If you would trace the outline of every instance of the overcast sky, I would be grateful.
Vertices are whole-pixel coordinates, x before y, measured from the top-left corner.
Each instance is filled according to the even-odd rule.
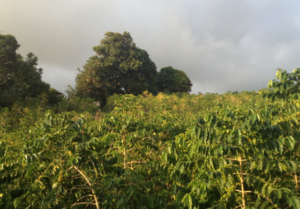
[[[67,85],[75,86],[75,78],[78,68],[82,68],[89,57],[95,55],[92,47],[98,45],[104,37],[105,32],[109,31],[122,33],[128,31],[138,47],[146,50],[156,65],[158,71],[163,67],[169,66],[186,72],[193,84],[191,93],[206,92],[212,92],[223,93],[229,91],[258,90],[267,86],[268,81],[275,77],[276,69],[282,67],[289,72],[300,66],[300,0],[105,0],[0,0],[0,32],[14,35],[21,46],[17,52],[24,56],[31,51],[39,58],[39,67],[43,68],[43,80],[47,82],[60,91],[65,92]]]

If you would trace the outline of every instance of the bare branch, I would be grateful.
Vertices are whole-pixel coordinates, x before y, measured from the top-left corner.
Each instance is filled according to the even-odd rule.
[[[93,197],[95,201],[96,208],[99,209],[99,206],[97,198],[93,189],[89,180],[80,169],[79,170],[77,166],[73,166],[74,169],[79,172],[86,181],[89,186],[90,186],[93,196]]]

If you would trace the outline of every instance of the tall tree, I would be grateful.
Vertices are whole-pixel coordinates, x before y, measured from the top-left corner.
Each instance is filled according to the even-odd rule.
[[[137,95],[146,90],[153,93],[157,91],[154,85],[155,77],[157,73],[155,64],[154,64],[145,50],[138,48],[131,37],[130,33],[126,32],[122,34],[118,33],[109,32],[105,33],[105,38],[100,41],[100,45],[93,47],[93,49],[97,54],[89,59],[84,66],[84,70],[79,72],[76,79],[76,88],[79,95],[91,97],[102,102],[102,106],[106,101],[107,97],[115,93],[128,94],[132,94]]]
[[[14,79],[13,79],[16,73],[18,56],[17,57],[16,51],[19,47],[20,46],[14,37],[10,35],[1,35],[0,33],[0,102],[4,104],[4,99],[7,103],[10,99],[7,97],[15,97],[18,95],[12,95],[11,91],[14,84]],[[15,94],[17,93],[16,91]]]
[[[183,92],[190,92],[192,84],[190,80],[187,75],[183,71],[175,69],[170,66],[161,69],[157,76],[156,86],[157,86],[158,91],[162,92],[167,91],[172,92],[170,93]]]
[[[49,91],[50,85],[42,81],[41,77],[43,69],[37,67],[37,63],[38,59],[33,53],[29,53],[25,59],[19,54],[15,53],[20,46],[17,41],[15,37],[11,35],[4,35],[0,34],[0,106],[9,106],[15,101],[24,99],[27,96],[35,97],[42,93],[46,93]]]

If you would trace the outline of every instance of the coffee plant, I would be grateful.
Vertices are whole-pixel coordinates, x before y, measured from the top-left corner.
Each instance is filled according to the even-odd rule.
[[[160,93],[156,96],[146,92],[138,96],[128,95],[114,95],[109,99],[103,113],[96,112],[97,108],[92,105],[93,100],[74,98],[69,101],[63,101],[54,107],[49,107],[16,103],[10,108],[0,108],[0,207],[9,209],[20,208],[123,208],[141,208],[145,209],[174,208],[182,209],[189,208],[240,208],[244,209],[277,208],[300,208],[299,193],[299,122],[300,94],[299,83],[300,69],[295,69],[291,74],[279,69],[274,80],[270,81],[267,89],[256,92],[228,92],[220,95],[209,93],[196,95],[182,94],[166,94]]]

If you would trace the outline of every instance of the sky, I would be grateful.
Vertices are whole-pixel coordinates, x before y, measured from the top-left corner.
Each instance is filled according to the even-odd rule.
[[[300,66],[300,1],[294,0],[153,0],[47,0],[41,1],[31,0],[0,0],[0,33],[14,35],[21,46],[17,52],[24,56],[30,52],[34,53],[38,58],[38,67],[43,68],[43,80],[47,82],[53,87],[64,93],[68,85],[75,86],[75,79],[78,68],[82,69],[89,57],[96,55],[92,48],[100,43],[107,31],[122,33],[127,30],[138,47],[147,51],[151,60],[157,65],[157,71],[168,66],[184,71],[191,80],[193,85],[191,93],[197,94],[201,92],[222,93],[229,91],[256,91],[267,86],[268,81],[275,78],[276,70],[280,67],[289,72]]]

